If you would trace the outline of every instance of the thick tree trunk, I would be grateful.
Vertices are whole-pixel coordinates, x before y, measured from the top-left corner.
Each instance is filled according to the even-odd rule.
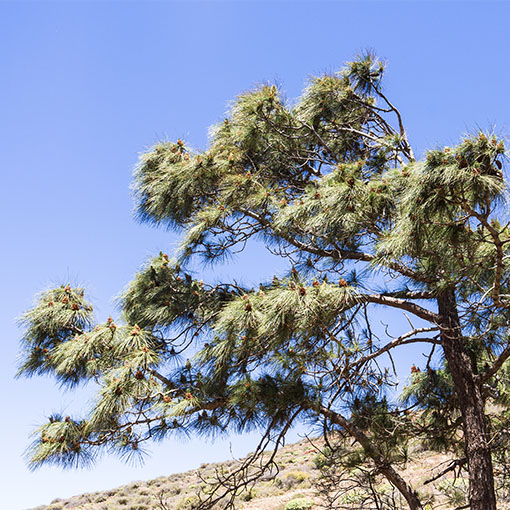
[[[469,478],[469,501],[471,510],[496,510],[496,502],[494,485],[493,470],[482,392],[463,339],[456,304],[454,290],[447,290],[438,296],[438,311],[442,318],[441,332],[441,342],[452,378],[462,414],[466,457],[468,462]]]

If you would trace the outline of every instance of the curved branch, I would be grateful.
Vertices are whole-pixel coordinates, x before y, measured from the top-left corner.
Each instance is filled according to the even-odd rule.
[[[350,365],[349,368],[356,367],[381,355],[400,345],[407,345],[407,344],[423,342],[437,344],[442,342],[436,338],[410,338],[413,336],[421,333],[434,331],[440,329],[437,327],[430,327],[428,328],[417,328],[395,339],[374,352],[361,358]]]
[[[382,474],[397,488],[408,503],[411,510],[420,510],[423,508],[416,492],[399,474],[391,465],[388,460],[377,448],[365,433],[340,414],[325,407],[321,406],[319,410],[320,414],[327,418],[332,422],[340,426],[350,434],[363,448],[365,452],[373,461]]]
[[[482,384],[487,382],[490,378],[496,374],[503,364],[510,356],[510,345],[508,345],[500,354],[490,368],[478,377]]]
[[[435,324],[441,324],[441,316],[438,314],[416,304],[402,299],[381,294],[362,294],[357,297],[360,301],[389,306],[407,311],[420,318]]]
[[[336,248],[332,250],[327,250],[306,244],[300,241],[294,237],[279,231],[275,231],[271,222],[259,214],[245,208],[238,208],[238,211],[256,220],[265,228],[274,232],[274,234],[302,251],[323,257],[329,257],[338,260],[342,259],[372,263],[376,260],[375,256],[368,253],[352,250],[348,250]],[[384,266],[389,269],[397,272],[404,276],[408,277],[420,282],[427,283],[434,283],[435,280],[395,262],[389,262]]]

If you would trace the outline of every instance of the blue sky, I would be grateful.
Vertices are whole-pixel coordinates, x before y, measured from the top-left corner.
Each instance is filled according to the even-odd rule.
[[[125,466],[117,459],[104,459],[91,470],[64,471],[47,467],[31,474],[21,458],[31,431],[50,412],[64,409],[69,412],[85,408],[91,392],[61,393],[50,379],[13,380],[21,332],[14,319],[29,307],[37,291],[68,281],[85,285],[97,307],[99,320],[115,314],[114,299],[148,256],[163,250],[171,253],[179,236],[135,223],[129,185],[138,154],[160,139],[181,137],[200,149],[206,146],[208,126],[222,119],[231,98],[263,81],[279,82],[289,98],[297,97],[311,75],[336,70],[361,50],[371,48],[389,62],[385,90],[403,112],[411,141],[419,155],[427,148],[455,144],[464,133],[482,128],[509,135],[510,46],[507,34],[510,4],[503,2],[353,2],[287,1],[187,2],[0,2],[0,138],[2,198],[0,202],[0,262],[2,343],[4,367],[0,373],[2,418],[0,425],[2,444],[2,506],[9,510],[24,509],[78,493],[109,488],[137,479],[145,479],[196,467],[199,463],[230,458],[230,443],[238,456],[252,448],[256,438],[232,438],[213,444],[196,439],[184,443],[170,440],[155,448],[143,467]],[[253,282],[280,269],[259,253],[245,255],[214,274],[244,277]]]

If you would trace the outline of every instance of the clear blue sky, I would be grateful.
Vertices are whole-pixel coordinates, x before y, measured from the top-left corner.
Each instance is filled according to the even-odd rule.
[[[113,487],[137,479],[145,479],[196,467],[202,462],[230,458],[229,440],[211,444],[196,440],[185,443],[170,440],[156,447],[143,468],[125,466],[117,459],[103,459],[93,470],[72,471],[44,468],[31,474],[21,457],[31,431],[49,413],[63,408],[69,412],[84,408],[91,392],[61,393],[50,379],[13,380],[20,332],[14,319],[30,306],[35,293],[53,284],[67,282],[84,284],[93,296],[100,320],[116,312],[112,301],[147,257],[162,250],[171,252],[178,236],[134,223],[129,188],[132,169],[139,153],[162,138],[184,138],[197,148],[206,146],[208,126],[223,118],[229,100],[260,81],[277,81],[291,98],[297,96],[310,75],[335,70],[361,50],[370,47],[389,62],[385,89],[404,113],[410,138],[417,152],[440,145],[454,145],[466,131],[494,128],[500,134],[509,134],[510,45],[507,34],[510,4],[503,2],[274,2],[187,2],[0,2],[0,164],[2,191],[0,203],[0,262],[2,349],[0,437],[2,441],[1,506],[7,510],[20,510],[79,493]],[[221,271],[254,280],[278,270],[267,261],[247,256]],[[232,438],[234,453],[241,455],[253,446],[254,439]],[[250,262],[250,273],[245,273],[246,262]]]

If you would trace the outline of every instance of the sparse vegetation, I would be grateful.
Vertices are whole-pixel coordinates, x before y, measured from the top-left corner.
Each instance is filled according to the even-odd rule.
[[[310,498],[297,498],[292,500],[285,506],[285,510],[307,510],[311,509],[314,505],[314,501]]]
[[[329,508],[337,510],[358,510],[361,502],[368,503],[366,490],[358,484],[337,494],[337,498],[328,502],[321,487],[321,472],[328,466],[333,468],[328,451],[321,440],[314,441],[315,447],[311,447],[309,440],[305,440],[283,448],[276,457],[281,471],[275,476],[258,482],[238,497],[237,506],[243,510],[311,510]],[[227,461],[219,464],[202,464],[197,470],[146,481],[139,481],[117,488],[91,494],[85,494],[66,499],[54,499],[49,506],[38,506],[35,510],[192,510],[197,500],[197,488],[205,486],[201,479],[211,479],[216,469],[227,472],[236,468],[240,461]],[[463,504],[466,488],[466,478],[451,476],[430,484],[423,484],[450,459],[445,455],[417,448],[412,460],[408,463],[404,472],[420,490],[420,496],[425,503],[424,510],[432,510],[440,506],[442,510],[452,509]],[[397,501],[390,485],[379,477],[378,488],[382,501]],[[349,477],[343,477],[345,482],[363,474],[358,470],[349,470]],[[301,459],[299,464],[285,464],[290,456]],[[510,506],[502,497],[500,503],[501,510],[510,510]],[[398,506],[391,507],[380,505],[385,509],[398,510]],[[332,477],[330,481],[337,483],[339,479]],[[221,510],[219,505],[215,510]],[[366,509],[372,508],[367,504]]]

